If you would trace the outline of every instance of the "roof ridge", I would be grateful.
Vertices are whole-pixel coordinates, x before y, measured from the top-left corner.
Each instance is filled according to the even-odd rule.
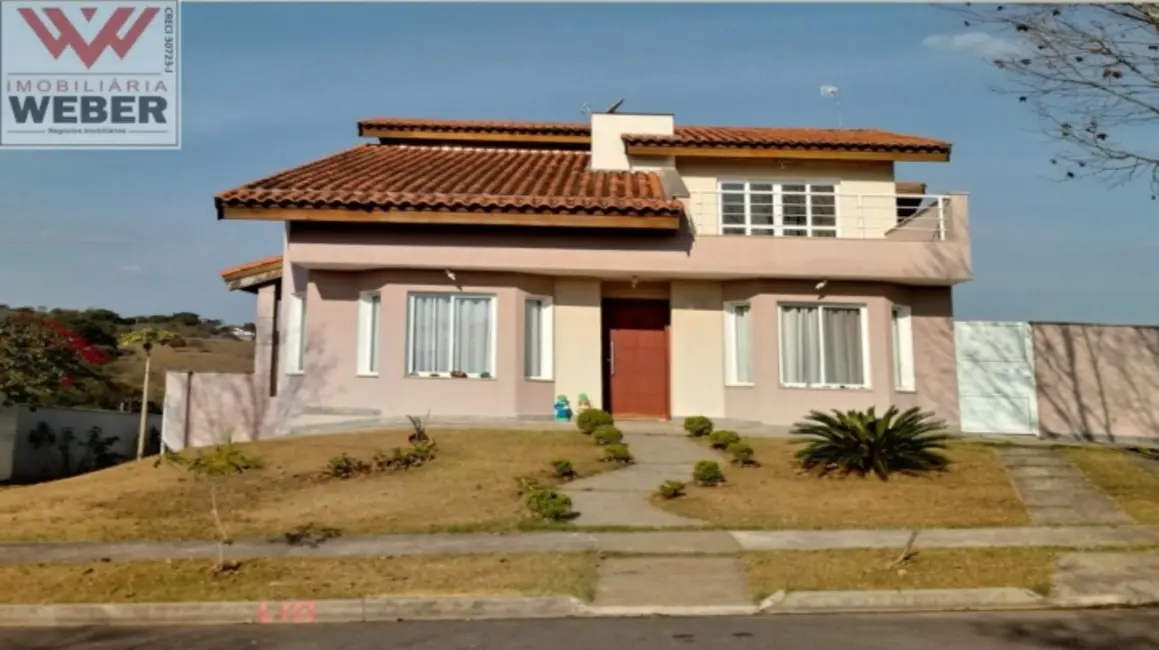
[[[388,147],[421,150],[446,150],[480,152],[497,152],[527,154],[532,153],[557,155],[562,154],[571,154],[583,156],[587,156],[591,153],[586,150],[562,149],[533,149],[518,147],[496,147],[444,144],[391,143],[371,143],[367,146]]]

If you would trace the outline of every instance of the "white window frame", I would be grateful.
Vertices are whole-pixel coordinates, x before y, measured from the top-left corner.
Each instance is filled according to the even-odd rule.
[[[356,374],[360,376],[375,377],[379,375],[379,370],[381,351],[381,292],[377,290],[360,292],[358,304],[357,339],[357,361]]]
[[[487,379],[496,379],[498,316],[496,294],[424,291],[407,293],[406,350],[406,372],[408,376],[423,377],[451,377],[454,370],[443,372],[414,371],[413,337],[415,318],[413,306],[415,297],[447,297],[451,300],[450,321],[448,328],[449,338],[448,358],[453,360],[455,348],[455,312],[454,303],[461,299],[488,299],[491,322],[490,335],[490,366]],[[467,373],[467,379],[483,379],[482,373]]]
[[[724,224],[724,195],[740,193],[736,190],[725,190],[725,185],[736,184],[743,184],[743,190],[745,211],[744,236],[753,236],[754,232],[771,232],[774,237],[785,237],[785,232],[783,201],[783,185],[806,185],[808,223],[804,226],[792,225],[787,227],[788,230],[805,230],[805,238],[820,238],[814,232],[833,232],[832,236],[822,237],[828,239],[841,237],[840,181],[836,179],[811,179],[807,180],[785,179],[719,179],[717,185],[717,232],[722,236],[742,236],[737,234],[725,234],[725,227],[737,228],[737,224]],[[751,211],[752,184],[771,184],[773,197],[773,225],[753,225]],[[812,211],[812,188],[815,185],[833,186],[834,208],[834,226],[814,226]]]
[[[306,345],[306,327],[307,295],[305,291],[291,293],[290,298],[287,302],[287,320],[285,354],[285,371],[287,375],[299,375],[304,373],[304,356]]]
[[[726,301],[724,305],[725,379],[726,386],[754,386],[751,376],[748,381],[742,381],[738,378],[739,364],[739,350],[737,346],[736,327],[736,308],[745,306],[748,310],[749,339],[751,348],[753,343],[752,326],[752,304],[748,301]],[[754,367],[750,358],[750,369]],[[754,352],[750,349],[750,355]]]
[[[526,319],[526,304],[532,302],[539,302],[542,310],[540,321],[540,371],[538,375],[528,375],[526,371],[527,335],[527,324],[525,319],[524,328],[524,373],[526,379],[537,380],[553,380],[554,337],[553,304],[553,299],[548,296],[530,295],[526,297],[524,313]]]
[[[867,306],[863,304],[847,303],[820,303],[787,302],[778,304],[778,343],[780,383],[782,387],[795,388],[850,390],[863,390],[872,388],[872,373],[870,363],[870,345],[868,311]],[[855,309],[859,310],[863,371],[862,384],[843,384],[827,383],[825,376],[825,332],[822,310],[827,309]],[[817,308],[820,346],[820,355],[819,360],[822,376],[822,382],[815,384],[791,382],[786,381],[785,364],[785,342],[784,313],[786,308]]]
[[[894,305],[891,311],[891,332],[893,352],[893,372],[895,389],[899,391],[912,392],[916,391],[916,379],[912,324],[912,310],[909,306],[901,305]]]

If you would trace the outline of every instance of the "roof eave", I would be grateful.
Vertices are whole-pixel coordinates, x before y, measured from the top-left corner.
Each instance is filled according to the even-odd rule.
[[[630,213],[606,213],[596,214],[565,211],[551,212],[511,212],[489,211],[463,212],[431,210],[399,210],[383,209],[282,207],[278,206],[262,207],[234,206],[224,205],[221,218],[233,220],[349,223],[385,223],[408,224],[514,226],[579,229],[584,228],[675,231],[680,228],[683,215],[683,207],[665,207],[650,211],[645,209]]]
[[[949,162],[951,149],[909,150],[891,150],[887,149],[865,150],[855,150],[832,148],[784,148],[741,146],[702,146],[651,144],[626,144],[626,151],[629,155],[710,158],[787,159],[912,162]]]

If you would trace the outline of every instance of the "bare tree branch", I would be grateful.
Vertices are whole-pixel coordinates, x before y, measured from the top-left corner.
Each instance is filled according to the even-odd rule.
[[[1078,4],[967,5],[956,9],[970,29],[979,29],[1015,44],[1011,54],[996,59],[993,64],[1005,74],[1008,86],[999,91],[1029,105],[1038,117],[1045,133],[1061,145],[1052,163],[1060,166],[1066,179],[1090,177],[1116,187],[1146,177],[1154,200],[1159,191],[1159,4],[1131,4],[1098,5]]]

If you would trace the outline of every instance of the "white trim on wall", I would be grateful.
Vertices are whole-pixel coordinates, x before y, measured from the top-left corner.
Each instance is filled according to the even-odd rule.
[[[753,386],[752,331],[752,309],[750,301],[727,301],[723,304],[725,355],[725,386]],[[748,361],[748,377],[740,377],[741,357],[741,350],[738,349],[736,312],[738,308],[745,308],[747,316],[745,323],[748,329],[749,350],[747,351]]]
[[[893,367],[894,385],[896,390],[910,392],[916,391],[916,380],[914,351],[912,327],[912,311],[909,306],[901,305],[893,305],[891,312],[891,334],[893,341]]]
[[[287,303],[288,316],[287,320],[285,354],[284,360],[286,374],[293,375],[304,373],[304,354],[306,346],[306,318],[307,306],[306,291],[299,291],[291,294]]]
[[[357,339],[357,350],[356,375],[373,377],[379,375],[379,371],[381,344],[381,294],[378,290],[360,292],[358,306]]]
[[[554,365],[554,339],[553,302],[551,297],[545,296],[532,295],[527,297],[525,301],[524,348],[524,372],[525,378],[535,380],[552,380]],[[528,321],[526,320],[527,306],[533,303],[537,303],[540,315],[539,322],[539,367],[535,369],[529,368],[528,356],[529,348],[529,343],[532,339]]]

